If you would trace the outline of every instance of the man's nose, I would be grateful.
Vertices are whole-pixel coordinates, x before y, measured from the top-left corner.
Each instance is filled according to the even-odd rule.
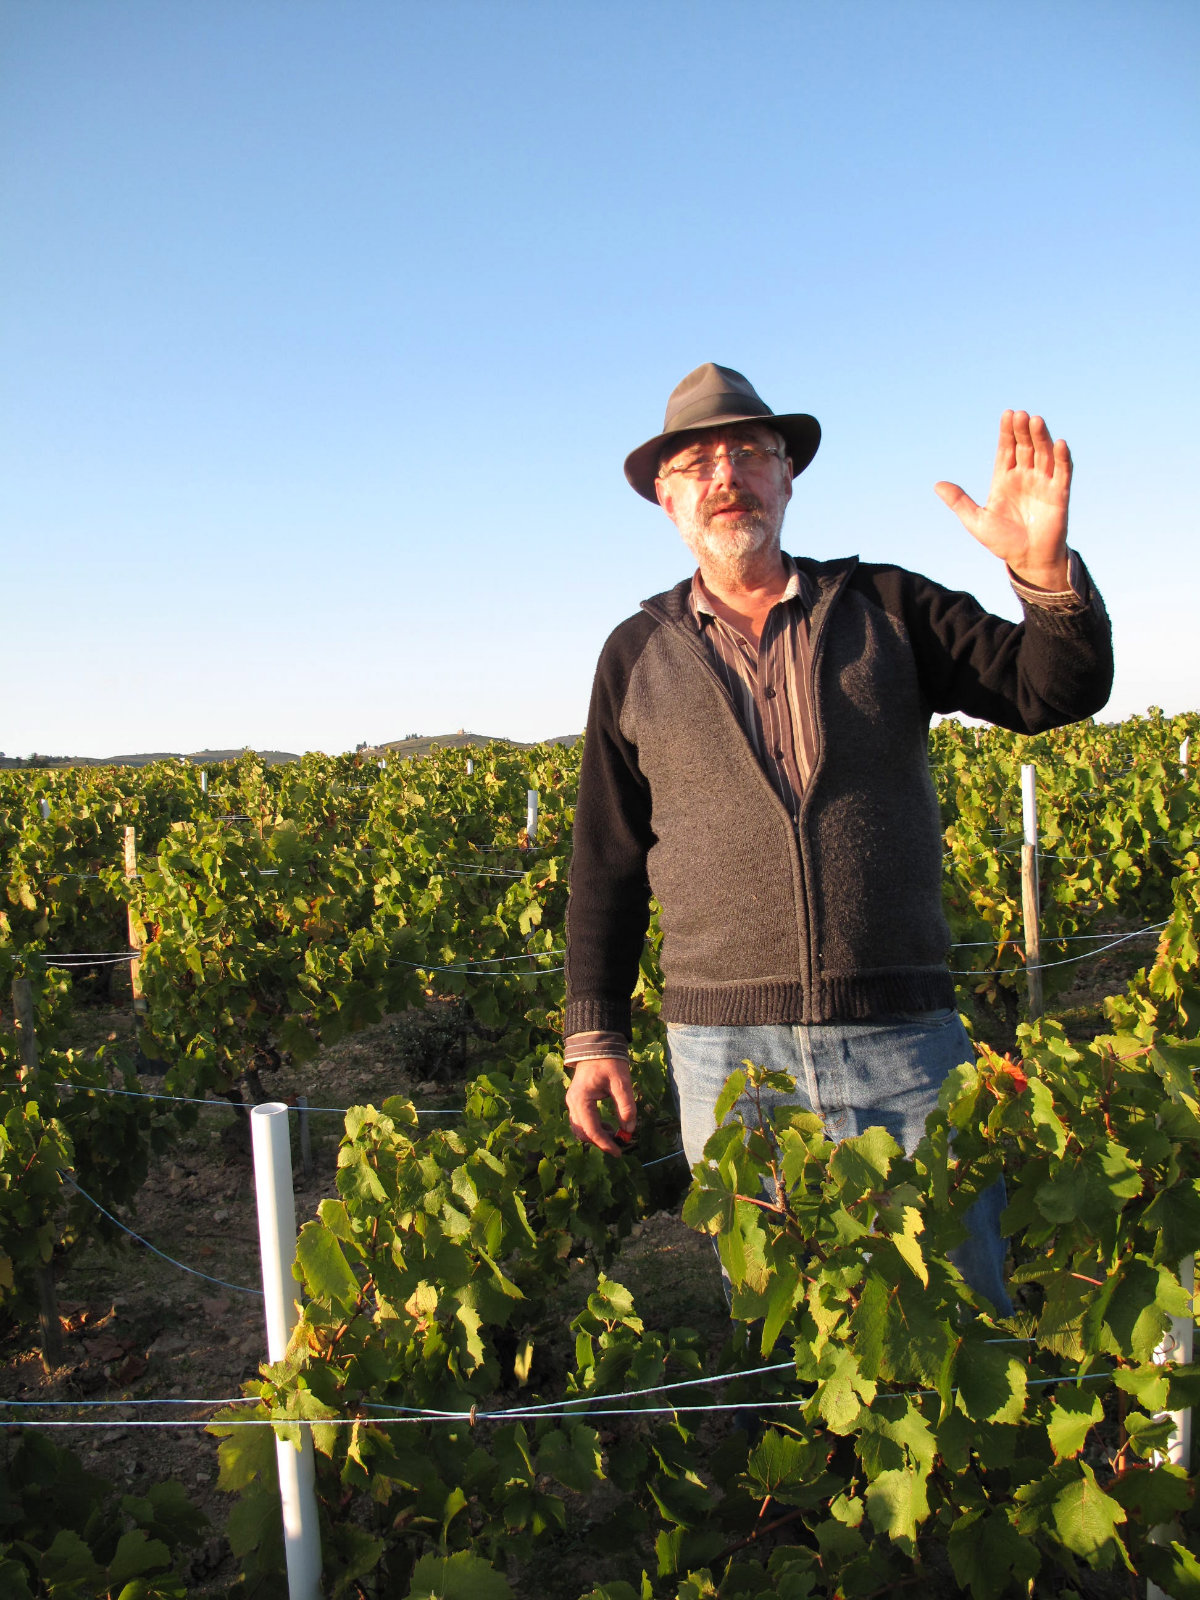
[[[713,457],[713,482],[719,482],[731,486],[737,479],[737,465],[730,455],[723,453]]]

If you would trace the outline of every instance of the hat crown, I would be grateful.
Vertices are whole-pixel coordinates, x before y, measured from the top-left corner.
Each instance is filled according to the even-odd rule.
[[[734,369],[707,361],[685,376],[675,388],[668,399],[664,422],[664,433],[674,432],[737,415],[744,417],[762,416],[768,417],[774,414],[744,375]]]

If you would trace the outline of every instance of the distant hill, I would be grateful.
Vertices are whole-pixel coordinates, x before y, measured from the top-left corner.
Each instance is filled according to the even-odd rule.
[[[393,754],[404,758],[428,754],[434,748],[457,748],[480,747],[493,742],[526,749],[533,748],[534,742],[525,742],[508,739],[501,736],[472,733],[461,729],[454,733],[431,736],[413,736],[400,740],[390,741],[363,751],[363,754]],[[583,735],[573,734],[553,737],[535,742],[561,745],[570,748]]]
[[[208,749],[184,755],[178,752],[152,752],[99,758],[35,754],[29,757],[11,757],[0,753],[0,768],[57,768],[79,766],[117,766],[142,767],[158,761],[178,761],[201,767],[239,759],[246,752],[244,748],[217,750]],[[360,754],[406,758],[425,755],[435,748],[461,748],[499,743],[523,749],[534,748],[532,743],[510,740],[499,736],[471,733],[461,729],[454,733],[431,736],[415,736],[361,749]],[[301,759],[295,753],[279,751],[256,751],[256,755],[267,765],[283,764]],[[571,747],[583,735],[574,734],[554,737],[537,742]]]

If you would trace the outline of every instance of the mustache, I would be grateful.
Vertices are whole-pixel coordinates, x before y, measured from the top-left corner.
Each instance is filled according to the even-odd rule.
[[[727,492],[718,499],[708,498],[700,509],[701,519],[704,526],[708,525],[714,515],[722,511],[736,510],[754,513],[762,512],[763,508],[761,500],[749,490],[738,492]]]

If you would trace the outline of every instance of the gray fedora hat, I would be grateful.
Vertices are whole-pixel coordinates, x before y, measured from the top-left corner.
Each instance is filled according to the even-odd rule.
[[[802,472],[814,458],[822,433],[817,419],[805,413],[775,414],[740,372],[711,362],[697,367],[676,386],[668,400],[663,431],[630,453],[625,462],[625,476],[633,488],[646,499],[657,504],[654,484],[663,447],[674,437],[700,429],[750,421],[763,421],[784,437],[795,474]]]

